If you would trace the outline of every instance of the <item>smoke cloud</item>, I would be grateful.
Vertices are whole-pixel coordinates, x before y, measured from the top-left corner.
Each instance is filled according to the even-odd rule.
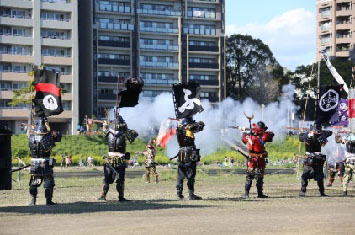
[[[240,131],[235,129],[229,129],[228,126],[242,126],[249,127],[248,119],[244,116],[243,112],[249,116],[254,115],[253,123],[258,121],[262,121],[267,125],[269,130],[275,132],[275,139],[282,139],[287,133],[287,126],[293,125],[293,121],[291,120],[292,114],[296,112],[297,108],[293,103],[293,96],[295,87],[292,85],[287,85],[282,88],[283,94],[278,101],[270,104],[261,106],[249,98],[242,103],[228,98],[216,106],[212,106],[208,101],[201,100],[205,111],[194,116],[194,120],[205,122],[205,129],[201,132],[195,134],[196,140],[196,146],[201,149],[201,156],[213,153],[219,148],[226,146],[224,142],[220,139],[221,133],[223,133],[231,138],[238,138],[240,135]],[[120,114],[125,120],[129,128],[137,131],[142,136],[153,135],[158,133],[153,131],[158,130],[162,121],[170,117],[175,118],[174,106],[171,92],[158,95],[152,102],[140,98],[140,102],[135,108],[124,108],[120,109]],[[168,144],[166,150],[169,157],[175,156],[179,148],[175,136]]]

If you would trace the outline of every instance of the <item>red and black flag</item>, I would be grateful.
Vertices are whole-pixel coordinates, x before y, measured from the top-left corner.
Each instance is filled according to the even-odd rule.
[[[316,115],[316,124],[325,125],[329,125],[331,118],[335,113],[337,109],[339,102],[342,85],[336,85],[334,86],[321,86],[320,89],[318,105]]]
[[[179,119],[193,116],[197,113],[201,112],[204,110],[201,104],[199,97],[200,91],[200,87],[199,83],[189,83],[187,84],[174,84],[173,87],[173,95],[176,117]]]
[[[61,102],[61,90],[60,86],[59,73],[53,70],[46,70],[45,68],[41,69],[34,67],[34,85],[36,93],[35,97],[33,101],[34,105],[35,113],[36,116],[47,116],[56,115],[60,114],[63,110]]]
[[[139,96],[141,92],[144,85],[144,81],[140,78],[128,78],[124,81],[126,88],[127,89],[120,92],[119,91],[120,100],[119,104],[119,108],[128,107],[133,107],[138,104]]]

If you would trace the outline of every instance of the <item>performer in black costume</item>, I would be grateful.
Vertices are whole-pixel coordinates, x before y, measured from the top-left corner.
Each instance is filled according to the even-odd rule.
[[[179,199],[183,199],[183,181],[186,177],[188,181],[187,183],[189,194],[189,200],[201,200],[202,198],[194,194],[194,187],[196,172],[196,166],[200,159],[199,149],[196,150],[194,133],[196,133],[203,130],[205,124],[201,121],[196,123],[191,117],[181,119],[177,129],[177,138],[180,149],[177,155],[178,160],[179,164],[178,166],[177,185],[177,195]]]
[[[321,196],[327,196],[324,191],[325,191],[324,186],[324,180],[323,165],[326,160],[326,156],[321,153],[321,147],[327,143],[327,138],[332,135],[332,131],[325,131],[321,130],[321,125],[316,124],[313,131],[309,132],[305,132],[300,134],[299,139],[301,142],[305,142],[306,153],[306,157],[304,161],[303,168],[303,173],[301,177],[302,180],[301,185],[301,190],[299,194],[300,197],[304,197],[306,192],[306,187],[307,189],[309,179],[314,179],[318,183],[319,191]]]
[[[109,152],[104,165],[104,170],[103,191],[101,197],[98,198],[98,200],[106,200],[106,196],[109,190],[109,185],[116,182],[116,189],[119,195],[118,197],[119,201],[127,201],[124,196],[125,169],[127,165],[126,160],[130,160],[130,153],[126,151],[126,138],[132,144],[138,135],[134,130],[129,130],[123,118],[118,114],[117,123],[113,127],[108,129],[106,134],[105,134],[108,139]]]
[[[46,205],[57,205],[52,200],[55,183],[53,175],[53,168],[55,164],[55,158],[50,158],[51,150],[55,146],[55,142],[61,142],[61,134],[55,131],[51,131],[47,120],[45,117],[41,117],[36,123],[36,125],[33,131],[29,136],[29,146],[31,153],[31,164],[30,173],[31,175],[29,184],[30,188],[29,191],[32,197],[31,205],[36,205],[37,189],[42,183],[44,180],[45,195],[46,201]]]

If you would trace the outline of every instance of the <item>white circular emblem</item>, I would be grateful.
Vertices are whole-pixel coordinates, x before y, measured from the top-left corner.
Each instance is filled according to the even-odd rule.
[[[44,105],[46,109],[52,110],[56,110],[58,107],[57,101],[56,100],[54,96],[52,95],[46,95],[43,100],[43,105]]]
[[[323,112],[327,112],[336,108],[338,104],[339,96],[339,95],[335,90],[331,89],[330,88],[327,92],[322,95],[319,101],[319,106],[320,108]]]

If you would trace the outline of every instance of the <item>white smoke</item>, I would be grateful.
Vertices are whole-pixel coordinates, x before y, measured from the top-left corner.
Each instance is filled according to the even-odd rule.
[[[283,87],[283,95],[278,101],[262,107],[251,99],[249,98],[242,103],[233,100],[228,98],[215,107],[203,100],[202,104],[204,111],[194,116],[194,120],[205,122],[205,129],[195,135],[196,139],[196,146],[201,149],[201,156],[213,153],[219,148],[226,145],[220,138],[221,130],[225,130],[231,136],[235,138],[240,135],[240,131],[233,129],[228,129],[228,126],[242,126],[249,127],[248,119],[244,116],[243,111],[249,116],[254,115],[253,123],[258,121],[262,121],[269,127],[268,130],[273,131],[276,139],[280,139],[284,137],[287,131],[286,127],[292,125],[292,114],[296,113],[296,108],[293,102],[293,96],[295,87],[292,85],[287,85]],[[162,120],[175,117],[174,106],[171,93],[163,93],[156,97],[153,102],[141,99],[139,104],[133,108],[126,108],[120,109],[120,114],[125,120],[129,128],[137,131],[140,135],[144,135],[148,133],[153,129],[159,129]],[[167,146],[167,155],[171,157],[176,155],[178,148],[176,137],[173,137]]]

